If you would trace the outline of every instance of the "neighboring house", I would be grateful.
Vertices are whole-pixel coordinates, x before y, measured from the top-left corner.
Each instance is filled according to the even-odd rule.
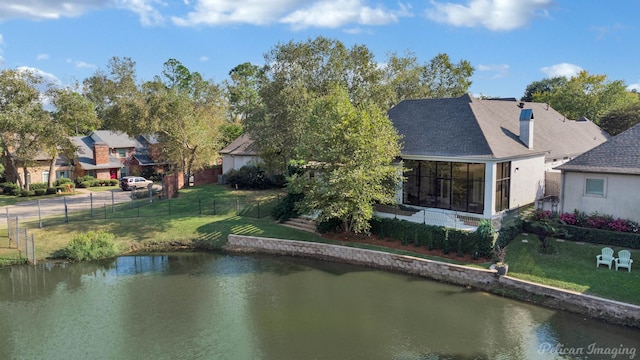
[[[595,148],[556,168],[562,172],[562,184],[560,200],[560,212],[582,211],[588,214],[595,212],[612,215],[613,217],[633,220],[640,223],[640,123]]]
[[[388,114],[398,132],[402,137],[401,158],[406,179],[397,195],[398,202],[423,208],[435,208],[453,212],[463,212],[485,218],[492,218],[504,211],[532,203],[545,196],[545,179],[554,166],[565,162],[607,141],[608,135],[589,120],[577,121],[568,120],[544,103],[525,103],[510,99],[476,99],[468,94],[457,98],[405,100],[390,109]]]
[[[260,159],[258,153],[255,148],[253,140],[252,141],[246,133],[237,138],[231,143],[223,149],[218,152],[222,157],[222,169],[224,175],[231,169],[238,169],[246,165],[257,163]]]
[[[5,176],[7,181],[17,183],[16,173],[18,177],[20,177],[23,183],[28,182],[29,184],[34,183],[47,183],[51,175],[50,170],[51,156],[43,152],[39,152],[36,156],[32,163],[30,163],[27,169],[26,178],[25,176],[21,161],[14,160],[17,167],[16,171],[14,172],[10,161],[5,161]],[[57,159],[56,164],[54,164],[54,172],[60,167],[62,167],[69,164],[62,159]],[[53,176],[53,180],[55,180],[55,173]]]
[[[133,138],[124,133],[105,130],[97,130],[86,136],[81,136],[72,138],[77,147],[74,177],[89,175],[97,179],[115,179],[130,175],[139,175],[144,167],[152,166],[156,167],[163,164],[151,156],[150,148],[159,156],[158,144],[156,138],[152,136],[141,136]]]

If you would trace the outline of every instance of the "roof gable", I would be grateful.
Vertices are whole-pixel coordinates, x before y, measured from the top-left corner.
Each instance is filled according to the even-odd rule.
[[[638,124],[622,133],[621,133],[589,151],[562,165],[556,168],[565,171],[581,171],[628,174],[640,174],[640,124]]]
[[[574,157],[606,141],[609,136],[596,125],[589,121],[569,121],[546,104],[540,103],[522,103],[509,99],[492,100],[475,99],[468,94],[458,98],[405,100],[389,110],[388,114],[399,134],[403,136],[403,155],[457,157],[491,158],[495,159],[543,154],[548,158]],[[520,117],[524,115],[534,120],[534,148],[530,149],[519,139],[520,125]]]

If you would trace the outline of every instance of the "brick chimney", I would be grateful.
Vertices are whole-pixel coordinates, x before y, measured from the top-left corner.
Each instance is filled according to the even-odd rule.
[[[534,118],[532,109],[522,109],[520,113],[519,123],[520,125],[520,131],[519,138],[529,149],[533,149],[534,129]]]
[[[109,148],[107,144],[101,143],[95,143],[93,146],[93,158],[96,165],[101,164],[108,164],[109,162]]]

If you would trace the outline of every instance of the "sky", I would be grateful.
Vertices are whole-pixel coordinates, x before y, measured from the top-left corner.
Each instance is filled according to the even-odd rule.
[[[347,46],[364,45],[375,55],[375,59],[382,67],[392,51],[402,56],[412,52],[422,64],[445,52],[454,63],[467,59],[475,69],[469,91],[476,96],[505,97],[521,97],[529,83],[560,75],[570,77],[585,69],[591,74],[605,74],[609,81],[621,80],[631,89],[640,90],[640,21],[640,0],[401,0],[397,1],[381,0],[0,0],[0,69],[27,68],[62,86],[80,83],[100,70],[105,71],[111,57],[129,57],[135,62],[138,81],[151,80],[162,72],[163,62],[175,58],[190,70],[218,83],[228,80],[229,70],[244,62],[264,66],[264,55],[280,43],[303,42],[321,36],[341,41]]]

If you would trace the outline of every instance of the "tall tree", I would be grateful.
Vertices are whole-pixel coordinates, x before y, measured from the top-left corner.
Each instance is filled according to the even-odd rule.
[[[534,94],[540,94],[549,93],[553,92],[556,88],[563,86],[567,82],[568,78],[561,76],[557,77],[549,78],[533,82],[526,87],[524,96],[520,100],[532,103]]]
[[[635,101],[635,96],[627,91],[624,82],[619,80],[615,81],[607,81],[606,75],[594,75],[590,74],[586,71],[581,71],[578,75],[574,76],[564,83],[554,87],[553,91],[533,93],[533,101],[549,103],[556,110],[568,118],[574,120],[585,117],[599,125],[602,116],[609,110],[620,107]]]
[[[608,111],[600,120],[600,126],[611,135],[614,136],[640,123],[640,101],[636,101]]]
[[[385,83],[390,88],[389,107],[405,99],[430,98],[453,97],[459,97],[467,92],[471,84],[470,78],[475,70],[468,61],[462,60],[456,64],[452,63],[447,54],[438,54],[427,63],[421,65],[414,53],[409,52],[402,57],[392,52],[388,57],[385,68]]]
[[[199,73],[190,71],[176,60],[172,59],[165,63],[163,78],[158,78],[143,85],[144,103],[147,116],[140,118],[135,129],[137,133],[157,133],[163,146],[163,153],[170,162],[175,164],[176,170],[183,171],[186,176],[212,163],[217,157],[217,151],[221,149],[222,135],[220,128],[226,121],[227,104],[221,88],[213,82],[205,81]]]
[[[43,107],[39,87],[49,88],[51,84],[46,83],[42,76],[27,70],[15,70],[7,69],[0,72],[0,145],[3,150],[3,155],[13,172],[13,177],[17,179],[18,183],[22,188],[29,189],[29,183],[26,177],[27,169],[34,161],[40,147],[39,141],[47,135],[45,131],[47,118],[47,114]],[[24,180],[18,175],[18,163],[23,167]]]
[[[229,100],[232,120],[238,120],[243,123],[249,115],[260,111],[262,104],[259,93],[259,87],[264,81],[264,75],[261,69],[256,65],[246,62],[234,67],[229,73],[231,81],[226,83],[226,88],[229,95]]]
[[[474,70],[470,63],[466,60],[462,60],[456,64],[452,63],[447,54],[438,54],[427,64],[424,75],[426,83],[429,89],[429,97],[432,98],[458,97],[463,95],[467,92],[471,82],[470,78]]]
[[[84,94],[95,106],[98,118],[102,121],[102,128],[131,133],[136,125],[137,120],[146,116],[144,112],[145,106],[141,101],[140,88],[137,83],[135,63],[131,58],[112,57],[108,63],[108,71],[99,70],[92,76],[84,80]]]
[[[304,193],[304,198],[298,205],[300,211],[307,213],[317,213],[320,221],[335,219],[341,220],[345,232],[362,232],[368,230],[375,202],[390,203],[394,202],[395,186],[400,180],[400,169],[392,164],[393,159],[400,155],[399,138],[390,120],[379,106],[370,102],[363,102],[356,106],[349,99],[348,91],[344,88],[336,87],[326,95],[315,100],[307,122],[308,126],[304,133],[299,152],[301,160],[306,164],[304,173],[292,175],[289,180],[289,190],[294,193]],[[310,172],[316,172],[317,176],[310,176]]]
[[[284,170],[289,160],[295,158],[298,145],[305,128],[305,122],[308,117],[313,99],[327,95],[330,88],[337,84],[347,90],[351,101],[357,104],[372,100],[382,103],[387,101],[386,97],[381,95],[386,90],[381,84],[383,73],[373,59],[373,55],[365,46],[357,46],[347,49],[340,41],[318,37],[303,43],[291,42],[277,45],[265,55],[264,80],[259,87],[259,93],[264,105],[260,111],[245,120],[246,130],[254,141],[269,169],[276,172]]]

